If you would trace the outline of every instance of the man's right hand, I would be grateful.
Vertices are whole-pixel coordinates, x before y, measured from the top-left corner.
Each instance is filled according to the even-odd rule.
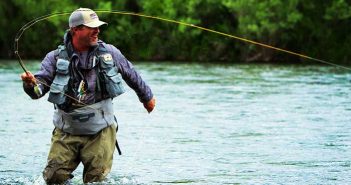
[[[147,102],[144,103],[144,105],[145,109],[149,112],[147,113],[151,113],[155,106],[155,98],[153,97],[152,99]]]
[[[29,72],[25,72],[21,74],[21,78],[25,85],[30,86],[35,86],[36,84],[36,80],[34,76],[31,72],[27,71]]]

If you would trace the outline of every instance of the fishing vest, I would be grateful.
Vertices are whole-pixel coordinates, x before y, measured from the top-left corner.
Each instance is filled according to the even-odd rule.
[[[97,83],[102,88],[99,88],[101,94],[104,95],[103,98],[104,99],[117,97],[125,92],[120,75],[111,54],[100,44],[99,45],[96,53],[93,57],[93,67],[96,71]],[[69,70],[70,63],[68,54],[65,48],[62,44],[58,49],[58,57],[56,65],[56,74],[54,79],[51,85],[49,94],[48,101],[55,104],[59,106],[65,104],[67,99],[66,94],[69,88],[75,88],[73,87],[69,87],[69,81],[71,76]]]
[[[97,84],[99,83],[101,94],[105,96],[101,101],[94,104],[75,109],[67,113],[59,108],[67,103],[68,98],[65,94],[68,92],[69,88],[76,88],[74,87],[69,87],[70,83],[69,82],[71,77],[70,64],[68,53],[63,45],[59,46],[57,52],[56,74],[50,88],[48,101],[55,104],[55,107],[60,107],[54,111],[54,123],[55,127],[59,128],[65,132],[75,135],[88,135],[95,134],[104,128],[114,123],[117,124],[116,118],[115,118],[113,113],[112,98],[116,97],[125,92],[120,76],[118,73],[118,69],[110,53],[104,48],[100,43],[93,57],[93,68],[91,69],[96,71]]]

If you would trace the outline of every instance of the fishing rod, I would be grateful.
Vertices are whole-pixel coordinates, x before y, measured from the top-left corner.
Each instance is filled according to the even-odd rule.
[[[15,37],[14,48],[14,52],[18,59],[18,61],[20,65],[24,72],[28,74],[28,71],[23,62],[19,53],[19,41],[23,33],[29,28],[35,24],[41,21],[54,17],[63,15],[67,15],[70,13],[66,12],[62,12],[58,13],[54,13],[38,17],[30,21],[21,27],[19,31],[17,33]]]
[[[330,62],[316,58],[312,57],[299,53],[280,48],[248,39],[230,34],[203,27],[192,24],[174,20],[160,17],[147,15],[138,13],[130,12],[119,11],[109,10],[94,10],[95,12],[102,13],[109,13],[114,14],[134,16],[146,18],[176,24],[185,26],[190,27],[204,31],[213,33],[227,37],[256,45],[263,47],[269,48],[277,51],[286,53],[300,57],[306,59],[333,66],[341,68],[348,70],[351,70],[350,68]],[[53,13],[41,16],[34,19],[23,25],[17,33],[15,38],[14,47],[15,52],[14,52],[18,59],[20,65],[24,72],[28,74],[28,71],[23,62],[19,53],[19,42],[21,37],[26,30],[37,23],[54,17],[68,15],[72,12],[56,12],[58,13]],[[48,87],[51,87],[47,84],[39,81],[39,82]],[[70,97],[62,92],[66,96],[74,100],[76,98]]]
[[[188,23],[160,17],[147,15],[138,13],[130,12],[119,11],[109,10],[94,10],[95,12],[102,13],[107,13],[123,15],[135,16],[140,17],[157,20],[185,26],[190,27],[204,31],[213,33],[227,37],[256,45],[263,47],[269,48],[274,50],[286,53],[310,60],[320,63],[326,64],[341,68],[348,70],[351,70],[351,68],[347,67],[323,60],[305,55],[300,53],[295,52],[280,48],[276,47],[270,45],[255,41],[241,37],[226,33],[207,28]],[[26,73],[28,71],[25,66],[18,52],[19,40],[22,35],[28,28],[41,21],[49,19],[55,17],[59,16],[68,15],[72,12],[57,12],[59,13],[54,13],[46,15],[36,18],[31,21],[27,23],[20,29],[16,35],[15,42],[15,54],[18,58],[19,64]]]

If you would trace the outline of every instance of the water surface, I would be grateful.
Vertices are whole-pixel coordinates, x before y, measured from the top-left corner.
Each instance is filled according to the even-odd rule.
[[[115,113],[118,118],[120,129],[118,135],[123,155],[115,155],[112,172],[104,184],[351,184],[351,178],[351,92],[351,76],[349,71],[327,66],[305,66],[293,65],[277,66],[266,64],[261,65],[231,64],[192,64],[169,62],[163,63],[151,62],[149,63],[135,63],[135,66],[154,91],[157,101],[156,109],[151,115],[147,114],[134,92],[130,89],[123,95],[114,100]],[[46,159],[50,145],[50,137],[53,129],[52,120],[53,105],[46,101],[47,96],[39,100],[31,100],[23,91],[19,75],[22,71],[16,61],[1,62],[0,67],[0,184],[43,184],[41,173],[46,163]],[[82,184],[82,165],[74,172],[73,184]],[[39,67],[39,62],[35,61],[27,64],[31,71],[36,71]]]

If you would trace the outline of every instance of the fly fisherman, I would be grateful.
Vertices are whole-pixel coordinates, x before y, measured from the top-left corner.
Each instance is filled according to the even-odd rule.
[[[29,72],[21,75],[25,92],[33,99],[40,98],[49,92],[48,101],[54,104],[55,108],[53,120],[55,128],[53,132],[47,164],[43,172],[43,177],[48,184],[61,184],[74,177],[72,173],[82,161],[84,166],[83,175],[83,183],[102,181],[111,170],[115,145],[119,151],[116,139],[116,133],[117,121],[113,113],[112,99],[123,93],[124,89],[121,82],[121,77],[136,93],[146,109],[149,113],[154,109],[155,101],[152,91],[135,70],[132,65],[121,53],[117,48],[98,39],[99,27],[107,23],[100,21],[96,13],[88,8],[79,8],[72,13],[69,18],[69,29],[64,36],[64,43],[55,50],[48,53],[42,62],[40,70],[34,75]]]

